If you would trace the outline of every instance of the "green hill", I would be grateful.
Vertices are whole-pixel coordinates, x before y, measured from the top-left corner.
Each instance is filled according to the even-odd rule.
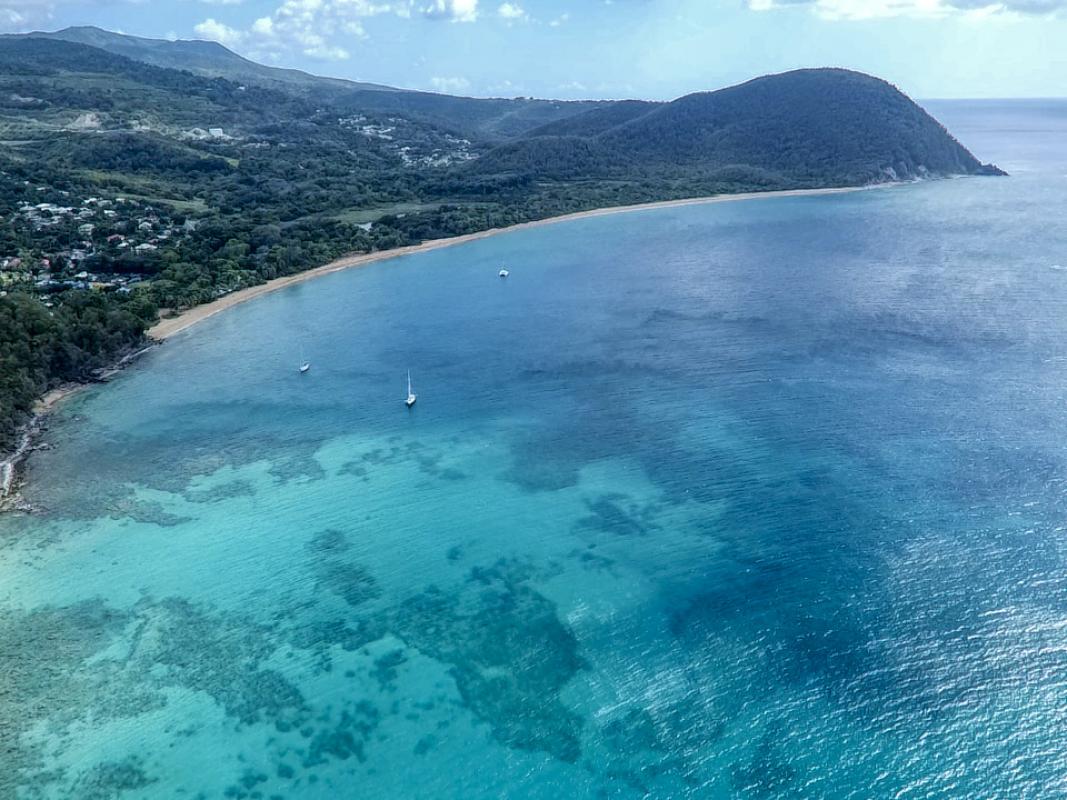
[[[545,125],[529,132],[529,137],[591,137],[599,135],[645,115],[666,104],[656,102],[635,100],[625,100],[605,104],[599,107],[571,117]]]
[[[764,77],[720,91],[689,95],[667,104],[622,104],[600,109],[539,129],[523,140],[496,149],[470,168],[479,174],[566,175],[603,178],[648,170],[690,175],[749,176],[760,185],[789,186],[854,185],[952,175],[996,173],[997,169],[981,164],[932,117],[889,83],[863,74],[837,69],[814,69]]]
[[[567,102],[521,98],[478,99],[404,90],[376,84],[316,76],[297,70],[265,66],[241,57],[217,42],[194,40],[168,41],[131,36],[88,26],[67,28],[59,31],[0,36],[0,41],[37,39],[85,45],[144,64],[189,72],[203,77],[222,78],[237,84],[281,91],[327,105],[341,113],[403,114],[420,123],[441,127],[460,135],[497,141],[525,134],[534,128],[606,105],[600,102]]]
[[[558,123],[595,110],[610,108],[616,105],[609,101],[563,101],[520,98],[471,98],[424,92],[407,91],[403,92],[359,92],[332,98],[333,107],[358,111],[371,111],[383,114],[402,115],[415,120],[449,129],[465,136],[494,141],[513,139],[529,135],[546,125]]]

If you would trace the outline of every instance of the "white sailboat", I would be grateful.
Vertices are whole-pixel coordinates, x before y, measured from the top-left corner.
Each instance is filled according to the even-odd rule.
[[[508,269],[504,268],[502,268],[499,272],[499,277],[503,278],[507,278],[508,277],[510,273]]]
[[[416,402],[417,396],[413,391],[412,387],[410,371],[408,371],[407,397],[405,401],[406,407],[411,408]]]
[[[311,366],[310,362],[306,360],[303,345],[301,345],[301,365],[299,368],[299,372],[302,374],[306,373],[310,370]]]

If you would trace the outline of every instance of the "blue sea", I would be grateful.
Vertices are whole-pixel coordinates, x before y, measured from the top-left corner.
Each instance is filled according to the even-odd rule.
[[[1060,798],[1067,787],[1067,102],[930,103],[931,110],[983,160],[999,163],[1012,177],[955,179],[821,197],[763,199],[640,212],[548,225],[322,277],[227,311],[164,343],[113,381],[64,403],[28,468],[27,496],[42,512],[0,517],[0,799],[287,798],[531,798]],[[420,399],[410,412],[403,405],[409,368]],[[314,366],[298,374],[302,351]]]

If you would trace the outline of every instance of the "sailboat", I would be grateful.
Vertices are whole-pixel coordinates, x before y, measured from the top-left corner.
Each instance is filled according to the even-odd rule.
[[[510,273],[508,269],[506,268],[502,268],[499,272],[499,277],[503,278],[507,278],[508,277]]]
[[[417,395],[413,391],[412,387],[410,371],[408,371],[408,375],[407,377],[408,381],[407,396],[405,401],[406,407],[411,408],[416,403]]]
[[[305,359],[304,353],[304,349],[301,344],[301,365],[299,368],[299,372],[302,374],[306,373],[310,370],[311,366],[310,362]]]

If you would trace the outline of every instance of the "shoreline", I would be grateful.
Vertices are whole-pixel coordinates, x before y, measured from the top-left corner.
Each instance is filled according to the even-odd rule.
[[[278,290],[326,275],[400,257],[447,248],[503,234],[565,222],[625,213],[708,204],[774,198],[819,196],[849,193],[887,186],[893,184],[880,184],[873,186],[783,190],[713,195],[709,196],[594,209],[545,218],[453,237],[429,240],[418,244],[369,253],[344,256],[327,264],[240,290],[159,321],[146,332],[149,337],[158,341],[163,341],[225,310]]]
[[[35,403],[29,419],[22,427],[15,449],[0,459],[0,513],[13,510],[34,511],[22,503],[20,490],[21,486],[21,466],[36,448],[34,444],[44,429],[47,418],[63,401],[94,384],[106,382],[141,355],[156,345],[150,341],[124,355],[112,365],[102,370],[99,376],[90,381],[64,384],[48,391]]]

